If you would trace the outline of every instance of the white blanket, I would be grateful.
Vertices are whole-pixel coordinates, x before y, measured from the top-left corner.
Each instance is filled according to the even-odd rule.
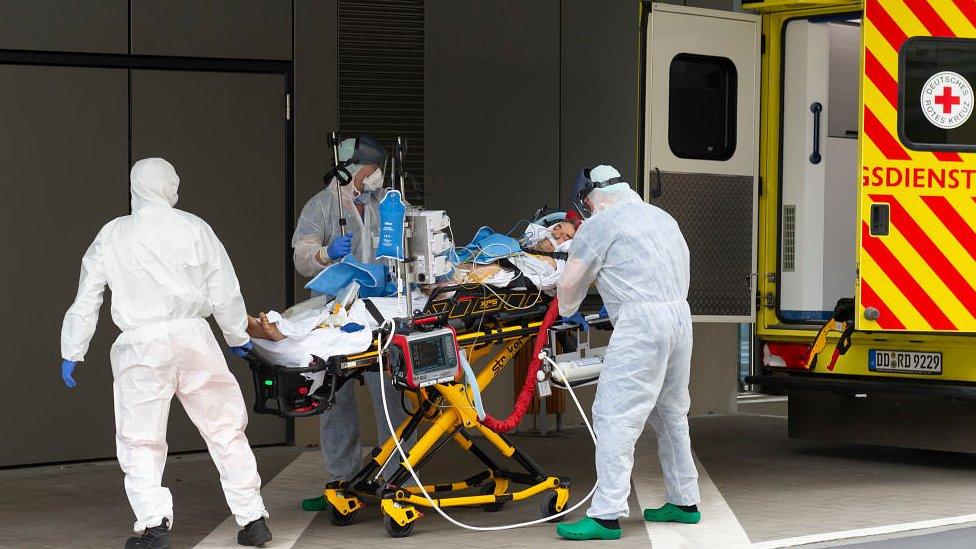
[[[372,342],[372,331],[369,327],[370,316],[361,300],[353,304],[348,314],[348,320],[365,326],[361,330],[354,332],[345,332],[337,327],[318,328],[328,315],[328,307],[321,309],[313,309],[287,319],[272,311],[269,315],[269,319],[277,323],[279,328],[287,337],[280,341],[252,339],[255,349],[264,359],[273,364],[288,367],[301,368],[309,366],[313,359],[313,355],[325,360],[337,355],[355,354],[366,351]],[[302,375],[313,382],[310,392],[316,391],[324,383],[325,371]]]
[[[540,257],[527,254],[518,254],[506,258],[520,270],[522,274],[532,282],[536,287],[550,295],[555,295],[555,288],[562,274],[566,262],[563,260],[555,260],[556,265],[555,269],[546,259]]]
[[[337,327],[320,327],[329,317],[332,300],[323,307],[314,307],[286,317],[274,311],[268,313],[269,320],[275,323],[286,338],[280,341],[253,339],[257,353],[273,364],[297,368],[308,367],[314,355],[326,360],[333,356],[365,352],[373,341],[372,333],[380,324],[367,310],[362,300],[357,300],[349,310],[347,321],[363,325],[364,329],[354,332],[345,332]],[[369,298],[385,319],[406,316],[402,302],[395,297]],[[427,297],[419,292],[414,292],[413,308],[423,309]]]

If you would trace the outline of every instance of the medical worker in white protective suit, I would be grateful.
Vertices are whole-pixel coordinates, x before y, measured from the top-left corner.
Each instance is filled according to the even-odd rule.
[[[367,134],[355,139],[345,139],[339,145],[339,161],[346,166],[352,181],[342,186],[334,176],[327,186],[306,203],[298,220],[292,242],[296,271],[311,279],[328,266],[350,254],[360,262],[375,262],[376,239],[379,233],[379,203],[385,194],[383,170],[386,156],[383,146]],[[320,445],[323,455],[328,482],[350,481],[363,465],[362,445],[353,383],[347,383],[337,393],[334,407],[320,415]],[[390,436],[383,410],[382,394],[379,385],[382,379],[378,371],[364,374],[372,400],[377,428],[378,446]],[[406,418],[398,391],[387,390],[387,406],[395,426]],[[303,510],[324,511],[329,507],[323,495],[302,501]],[[340,216],[346,220],[345,235],[340,231],[339,222]],[[339,184],[339,198],[335,186]]]
[[[160,485],[167,456],[166,431],[172,397],[176,395],[203,438],[218,470],[226,501],[241,528],[237,541],[243,545],[258,545],[272,539],[264,518],[268,516],[260,493],[261,483],[254,456],[244,433],[248,418],[240,387],[228,367],[206,318],[213,315],[232,351],[242,357],[251,346],[245,330],[247,314],[237,278],[225,249],[208,224],[192,214],[175,209],[179,179],[172,165],[163,159],[151,158],[137,161],[130,171],[132,214],[114,219],[102,228],[83,257],[77,297],[65,316],[62,329],[62,376],[66,385],[73,388],[75,363],[83,361],[96,327],[106,285],[112,291],[112,319],[122,331],[111,350],[118,461],[125,475],[124,486],[136,519],[134,530],[143,534],[127,540],[126,549],[170,548],[169,528],[173,522],[172,493]]]
[[[557,287],[560,314],[586,328],[577,310],[594,280],[614,328],[607,351],[592,410],[593,425],[597,439],[595,456],[598,485],[586,517],[578,522],[557,525],[557,534],[568,539],[618,539],[621,533],[618,518],[627,517],[635,444],[648,421],[656,432],[659,455],[667,487],[667,503],[661,508],[644,510],[645,521],[699,522],[697,473],[691,453],[687,415],[690,403],[688,387],[692,346],[692,322],[687,298],[689,283],[689,250],[675,220],[664,211],[643,201],[610,165],[582,171],[574,188],[575,198],[593,213],[577,230],[563,276]]]

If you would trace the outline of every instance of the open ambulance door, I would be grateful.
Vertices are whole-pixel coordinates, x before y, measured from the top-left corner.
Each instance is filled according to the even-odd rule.
[[[752,322],[755,314],[756,208],[758,196],[758,156],[761,26],[758,15],[656,4],[651,4],[645,31],[644,117],[642,177],[645,200],[666,210],[677,220],[691,250],[691,283],[689,301],[696,321],[719,322]]]
[[[976,125],[974,87],[976,79],[976,4],[959,1],[921,0],[906,2],[866,0],[862,57],[862,102],[858,220],[858,274],[856,326],[859,330],[921,332],[976,332]]]

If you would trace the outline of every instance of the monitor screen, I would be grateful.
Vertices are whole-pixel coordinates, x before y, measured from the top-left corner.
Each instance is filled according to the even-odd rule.
[[[452,353],[448,353],[446,347],[449,346],[453,347],[453,343],[451,337],[446,334],[444,336],[428,338],[412,341],[410,345],[411,358],[415,375],[434,371],[447,369],[455,367],[453,360],[449,361],[447,355]]]

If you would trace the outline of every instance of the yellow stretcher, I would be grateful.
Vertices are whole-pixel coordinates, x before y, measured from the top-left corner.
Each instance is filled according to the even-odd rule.
[[[490,430],[479,421],[469,389],[463,382],[450,382],[408,392],[415,410],[395,431],[407,453],[407,461],[413,469],[421,469],[429,458],[451,440],[485,465],[486,470],[457,482],[424,486],[439,507],[481,506],[488,512],[500,510],[506,502],[523,500],[542,493],[548,493],[542,504],[542,517],[550,517],[564,509],[570,497],[570,484],[567,478],[547,474],[504,436]],[[332,523],[341,526],[351,524],[368,497],[379,498],[387,532],[394,537],[410,536],[416,521],[423,515],[417,507],[432,507],[417,486],[404,486],[411,478],[402,461],[389,478],[383,478],[380,473],[388,461],[398,455],[392,436],[381,446],[373,449],[365,466],[351,480],[327,484],[324,490]],[[535,337],[542,323],[538,320],[527,322],[523,320],[508,326],[497,326],[457,335],[458,344],[466,353],[471,364],[489,359],[477,375],[477,383],[482,390],[490,384],[506,364]],[[506,458],[513,459],[524,471],[506,470],[489,456],[472,437],[471,433],[479,433]],[[346,357],[341,364],[342,370],[353,371],[373,367],[377,362],[377,351],[372,351]],[[410,448],[405,443],[424,423],[429,426]],[[478,488],[478,495],[457,495]],[[512,485],[522,488],[514,491]]]

